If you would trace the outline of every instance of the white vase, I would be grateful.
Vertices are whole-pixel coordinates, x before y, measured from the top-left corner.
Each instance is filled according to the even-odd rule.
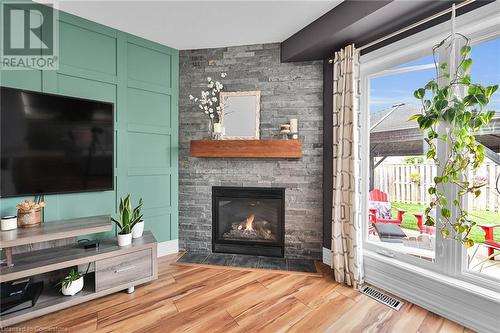
[[[142,237],[144,229],[144,220],[142,220],[137,223],[136,223],[132,229],[132,238],[138,238]]]
[[[70,285],[66,287],[63,285],[61,289],[62,294],[68,296],[72,296],[74,295],[83,289],[84,283],[84,278],[82,275],[80,278],[72,282],[71,283]]]
[[[117,239],[118,237],[118,245],[121,247],[130,245],[132,241],[132,233],[127,233],[129,234],[118,234]]]

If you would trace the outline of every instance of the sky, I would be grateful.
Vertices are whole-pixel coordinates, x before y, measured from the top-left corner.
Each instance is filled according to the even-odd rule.
[[[380,77],[371,79],[370,84],[371,89],[370,104],[370,112],[372,113],[389,108],[395,104],[402,103],[420,105],[420,102],[413,96],[413,92],[417,89],[422,87],[435,76],[435,69],[428,69],[416,72],[412,72],[391,76]],[[472,47],[472,54],[473,64],[471,68],[472,81],[486,85],[500,84],[500,37],[492,40],[476,45]],[[432,56],[426,57],[395,67],[398,68],[433,63]],[[500,91],[493,95],[488,108],[500,112]]]

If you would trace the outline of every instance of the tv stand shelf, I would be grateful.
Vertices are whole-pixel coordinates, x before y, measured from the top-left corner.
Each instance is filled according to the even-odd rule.
[[[0,282],[3,283],[29,277],[39,279],[51,272],[68,269],[72,267],[93,263],[94,270],[84,277],[84,289],[74,296],[64,296],[52,285],[44,282],[44,288],[37,302],[33,307],[8,314],[0,315],[0,329],[8,326],[101,297],[125,289],[133,290],[134,286],[157,279],[158,274],[157,263],[157,242],[151,231],[145,231],[141,238],[134,239],[131,245],[119,248],[116,238],[99,239],[99,249],[85,249],[77,243],[69,245],[16,254],[11,258],[14,265],[9,267],[4,266],[0,268]],[[86,218],[45,223],[40,226],[29,229],[17,229],[15,233],[1,232],[1,247],[10,249],[14,246],[86,235],[112,230],[110,216],[97,216]]]
[[[0,282],[5,282],[18,279],[25,277],[83,264],[119,255],[137,251],[137,248],[151,248],[156,244],[156,240],[150,231],[145,231],[143,237],[134,240],[131,246],[123,247],[118,247],[116,238],[99,240],[100,245],[98,249],[85,249],[77,244],[73,245],[55,247],[47,249],[21,253],[13,256],[14,266],[8,267],[4,266],[0,268]]]
[[[112,227],[109,215],[103,215],[85,218],[72,219],[43,223],[39,226],[30,228],[20,228],[8,231],[4,231],[0,232],[0,248],[5,248],[41,242],[68,238],[97,233],[111,231]]]
[[[85,299],[94,295],[95,293],[95,289],[90,282],[90,285],[85,285],[83,290],[71,297],[68,297],[61,294],[56,286],[50,286],[44,287],[44,291],[43,291],[34,307],[18,311],[10,314],[2,315],[2,323],[17,319],[23,316],[28,316],[33,313],[39,311],[45,312],[52,307],[57,306],[63,305],[67,302],[71,302],[75,304],[79,304]]]

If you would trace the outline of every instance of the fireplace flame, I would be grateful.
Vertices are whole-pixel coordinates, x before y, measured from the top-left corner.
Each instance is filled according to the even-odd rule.
[[[254,231],[253,224],[253,223],[255,219],[255,214],[251,213],[238,227],[238,230],[248,231],[249,232]]]

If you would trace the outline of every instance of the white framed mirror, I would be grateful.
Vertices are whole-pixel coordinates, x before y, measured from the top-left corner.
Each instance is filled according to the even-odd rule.
[[[221,124],[225,131],[224,139],[259,139],[260,125],[260,91],[248,91],[246,92],[220,92],[221,120]]]

